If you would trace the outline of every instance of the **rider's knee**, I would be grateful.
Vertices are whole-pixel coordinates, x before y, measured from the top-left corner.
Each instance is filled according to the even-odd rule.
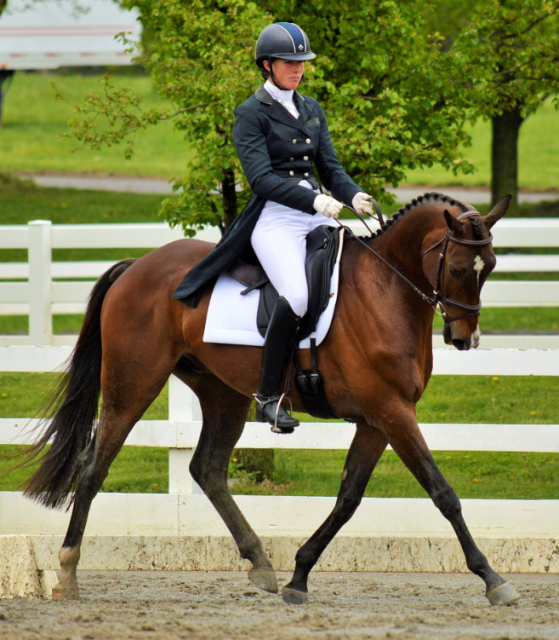
[[[290,305],[293,311],[297,316],[301,317],[305,315],[307,311],[308,303],[308,293],[305,285],[305,289],[301,288],[291,291],[286,295],[284,296]]]

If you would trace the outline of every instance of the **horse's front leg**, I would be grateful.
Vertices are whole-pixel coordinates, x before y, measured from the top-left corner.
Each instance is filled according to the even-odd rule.
[[[300,549],[296,555],[296,568],[291,582],[283,588],[282,594],[285,602],[291,604],[301,604],[308,600],[307,582],[309,573],[320,557],[322,553],[344,524],[348,522],[355,512],[360,503],[373,470],[376,464],[387,446],[387,440],[383,433],[365,423],[360,423],[350,447],[344,468],[340,490],[334,509],[322,525]]]
[[[455,531],[466,558],[466,562],[469,569],[484,580],[486,587],[486,596],[492,605],[501,604],[507,605],[516,602],[520,596],[514,587],[507,582],[492,569],[483,553],[479,550],[470,533],[462,515],[460,502],[456,494],[444,477],[431,454],[415,419],[415,411],[412,407],[392,412],[385,425],[389,443],[397,454],[426,491],[442,514],[450,523]]]

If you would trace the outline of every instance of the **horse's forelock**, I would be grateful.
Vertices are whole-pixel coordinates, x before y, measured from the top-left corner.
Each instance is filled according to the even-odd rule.
[[[479,240],[484,239],[488,237],[489,232],[483,224],[481,217],[477,216],[473,216],[469,218],[473,230],[474,240]]]

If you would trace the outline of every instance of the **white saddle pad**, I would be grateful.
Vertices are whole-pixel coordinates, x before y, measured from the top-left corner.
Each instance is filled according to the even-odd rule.
[[[243,296],[239,293],[247,288],[225,272],[219,276],[213,291],[208,310],[203,341],[209,343],[216,343],[255,346],[263,346],[264,340],[257,328],[257,312],[260,293],[257,289]],[[340,245],[331,281],[330,296],[328,305],[320,317],[317,326],[316,332],[299,343],[301,348],[310,348],[310,338],[315,337],[317,346],[324,340],[329,330],[333,317],[338,295],[339,273],[340,262],[343,245],[343,233],[340,238]]]

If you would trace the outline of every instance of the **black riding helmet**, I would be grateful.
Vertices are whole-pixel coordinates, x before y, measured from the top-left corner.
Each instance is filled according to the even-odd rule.
[[[305,32],[298,26],[292,23],[284,22],[279,22],[268,26],[261,32],[256,44],[255,59],[257,65],[263,73],[266,78],[269,75],[274,79],[272,64],[274,58],[302,61],[310,60],[317,57],[311,50],[309,40]],[[267,71],[263,64],[265,60],[269,60],[271,72]]]

